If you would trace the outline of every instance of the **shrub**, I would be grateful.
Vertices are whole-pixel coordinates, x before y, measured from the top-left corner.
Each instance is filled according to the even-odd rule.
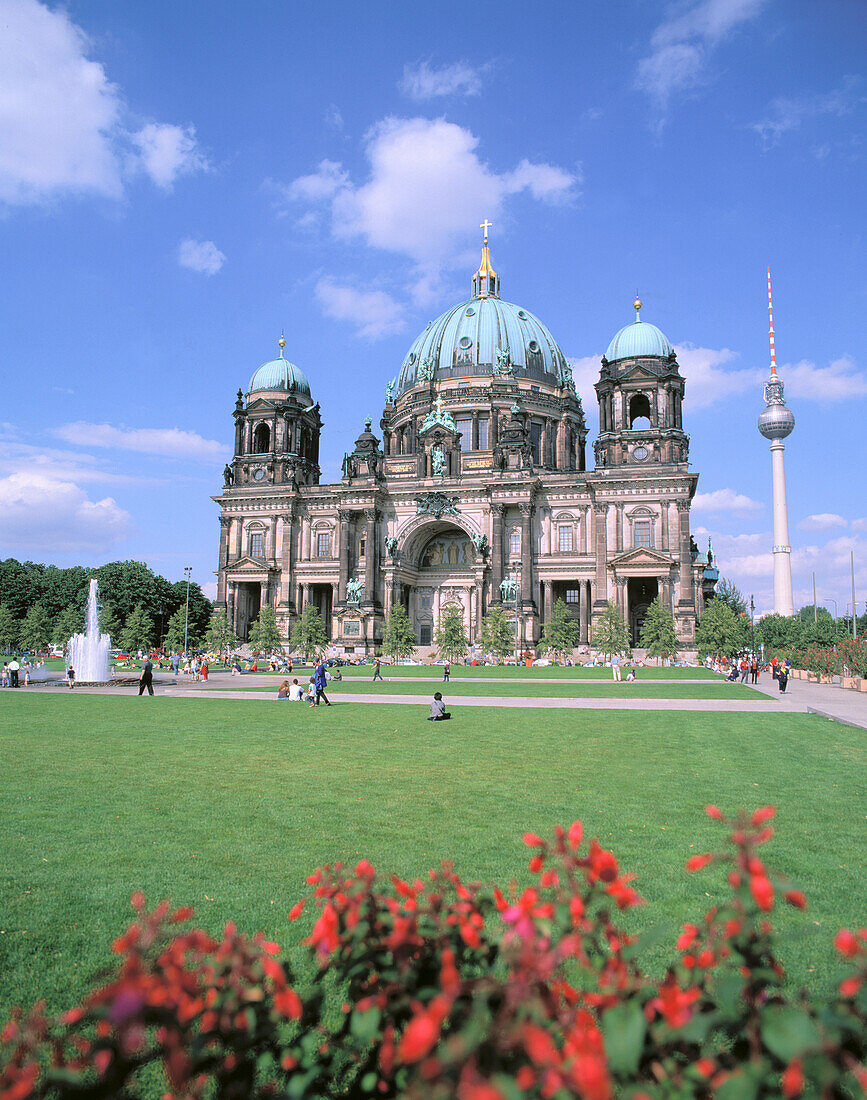
[[[137,919],[113,947],[122,959],[114,977],[57,1020],[49,1020],[38,1005],[26,1017],[17,1011],[0,1036],[0,1098],[135,1096],[150,1063],[161,1062],[172,1097],[457,1097],[461,1100],[516,1100],[521,1097],[654,1098],[842,1097],[867,1088],[865,1049],[867,1002],[867,930],[838,932],[834,944],[850,969],[827,1003],[784,989],[782,968],[775,955],[770,915],[779,898],[802,910],[807,901],[758,854],[772,835],[770,806],[728,821],[711,805],[707,814],[729,827],[729,843],[720,852],[691,856],[685,867],[692,873],[711,865],[726,873],[731,895],[695,925],[685,925],[665,978],[651,979],[640,967],[645,941],[620,929],[616,914],[642,902],[613,855],[593,839],[584,844],[581,823],[555,830],[551,841],[526,833],[535,884],[521,892],[464,884],[448,862],[422,880],[381,879],[365,859],[350,872],[338,864],[309,875],[310,896],[292,907],[293,921],[309,903],[317,915],[306,944],[319,966],[311,990],[303,995],[277,944],[243,936],[230,923],[219,940],[197,929],[176,933],[192,912],[161,905],[147,913],[142,895],[133,895]]]

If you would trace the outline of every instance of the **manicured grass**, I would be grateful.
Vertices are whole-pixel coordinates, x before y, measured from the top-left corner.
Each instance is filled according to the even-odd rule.
[[[552,680],[612,679],[611,667],[598,667],[594,668],[549,666],[545,667],[507,666],[468,666],[452,664],[452,678]],[[637,669],[637,675],[643,679],[682,680],[696,679],[717,681],[723,678],[705,668],[672,668],[648,666]],[[398,677],[429,677],[433,679],[442,679],[442,665],[393,666],[382,664],[382,675],[387,679]],[[373,678],[373,666],[344,666],[340,671],[348,678]],[[622,667],[622,676],[627,675],[628,665]]]
[[[766,855],[810,896],[810,912],[780,911],[781,953],[794,979],[828,988],[836,975],[831,937],[841,925],[863,924],[865,753],[862,731],[810,716],[543,710],[460,711],[451,723],[427,724],[425,707],[346,703],[335,708],[276,707],[269,701],[210,701],[38,693],[2,696],[3,797],[0,806],[2,897],[0,908],[0,1013],[44,995],[52,1009],[64,1008],[83,993],[96,970],[110,961],[110,940],[128,924],[130,892],[141,887],[152,902],[164,896],[196,907],[198,921],[212,931],[234,917],[245,930],[263,929],[285,946],[295,943],[308,927],[287,924],[286,911],[301,892],[304,875],[322,862],[366,856],[385,871],[411,876],[449,857],[466,878],[527,881],[524,830],[543,832],[579,816],[637,877],[649,905],[630,914],[631,927],[671,926],[670,944],[681,921],[695,920],[719,893],[721,876],[712,869],[691,877],[682,871],[686,857],[714,846],[722,833],[701,811],[709,800],[725,808],[777,804],[779,833]]]
[[[441,677],[437,680],[372,681],[345,678],[328,684],[325,693],[339,698],[341,693],[432,697],[434,690],[441,690],[447,698],[496,696],[522,698],[633,698],[691,700],[721,700],[734,699],[773,702],[770,697],[746,686],[711,682],[680,683],[652,682],[557,683],[553,684],[529,683],[463,682],[443,682]],[[276,695],[277,685],[266,686],[241,684],[236,680],[235,684],[221,682],[213,687],[214,691],[242,690]]]

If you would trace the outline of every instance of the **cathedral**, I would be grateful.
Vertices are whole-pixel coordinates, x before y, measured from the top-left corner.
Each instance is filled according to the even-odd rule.
[[[395,381],[387,385],[378,438],[370,419],[344,459],[341,483],[320,485],[320,407],[303,372],[285,357],[282,336],[279,356],[258,368],[234,405],[234,458],[225,468],[222,494],[213,498],[221,509],[217,601],[242,640],[264,605],[272,605],[285,638],[305,605],[316,605],[335,653],[370,654],[381,643],[385,620],[397,602],[406,607],[420,648],[431,647],[443,608],[460,607],[471,646],[490,607],[500,603],[514,624],[518,647],[531,650],[538,641],[558,599],[578,621],[580,644],[593,647],[594,625],[610,600],[619,606],[636,645],[648,607],[658,595],[671,610],[682,649],[692,649],[696,620],[717,579],[712,553],[700,553],[690,533],[690,506],[699,478],[688,466],[689,440],[681,422],[685,386],[672,345],[658,328],[640,318],[641,301],[634,301],[635,319],[615,333],[601,362],[595,389],[601,427],[593,448],[594,469],[586,468],[587,427],[569,364],[546,325],[534,313],[500,298],[500,280],[491,263],[486,223],[481,263],[472,280],[472,295],[430,322],[408,350]]]

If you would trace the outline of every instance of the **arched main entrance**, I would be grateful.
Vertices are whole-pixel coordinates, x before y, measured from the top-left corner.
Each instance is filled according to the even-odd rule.
[[[462,611],[468,640],[472,640],[474,633],[476,591],[475,552],[472,542],[466,532],[455,526],[437,524],[435,530],[422,542],[417,561],[415,580],[410,592],[410,616],[415,629],[417,642],[422,647],[433,645],[437,627],[444,609],[449,605],[458,606]]]
[[[639,644],[641,631],[651,603],[659,596],[659,583],[656,577],[633,577],[628,580],[627,592],[629,612],[629,627],[631,639],[631,645],[636,648]]]

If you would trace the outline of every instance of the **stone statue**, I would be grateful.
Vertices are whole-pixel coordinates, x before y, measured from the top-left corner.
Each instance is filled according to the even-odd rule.
[[[434,361],[432,357],[428,356],[422,360],[417,371],[417,379],[420,381],[428,381],[432,379],[434,375]]]
[[[223,474],[225,487],[231,487],[234,480],[234,476],[232,468],[228,463],[224,469]]]
[[[564,382],[564,387],[573,391],[574,393],[575,387],[571,365],[565,364],[562,370]]]
[[[444,471],[445,459],[445,453],[442,447],[436,445],[431,451],[431,459],[432,471],[434,475],[442,475]]]
[[[486,534],[482,533],[475,533],[470,536],[476,551],[480,557],[485,555],[488,545],[488,538]]]
[[[386,404],[391,404],[393,400],[393,395],[394,389],[396,385],[396,378],[393,378],[386,386]]]
[[[502,602],[516,602],[518,589],[517,584],[514,578],[510,576],[506,576],[500,584],[500,593]]]
[[[356,476],[356,466],[354,457],[348,453],[345,452],[342,467],[344,476],[350,478]]]
[[[396,558],[397,552],[398,540],[396,536],[385,536],[385,546],[388,553],[392,558]]]
[[[495,361],[492,372],[496,375],[506,375],[514,373],[509,348],[507,347],[503,349],[497,348],[495,355]]]
[[[361,602],[363,591],[363,582],[358,578],[352,578],[347,581],[346,588],[346,602],[356,604]]]
[[[460,510],[456,507],[459,497],[449,497],[440,492],[433,492],[415,497],[417,508],[417,515],[430,515],[438,519],[445,514],[458,515]]]

